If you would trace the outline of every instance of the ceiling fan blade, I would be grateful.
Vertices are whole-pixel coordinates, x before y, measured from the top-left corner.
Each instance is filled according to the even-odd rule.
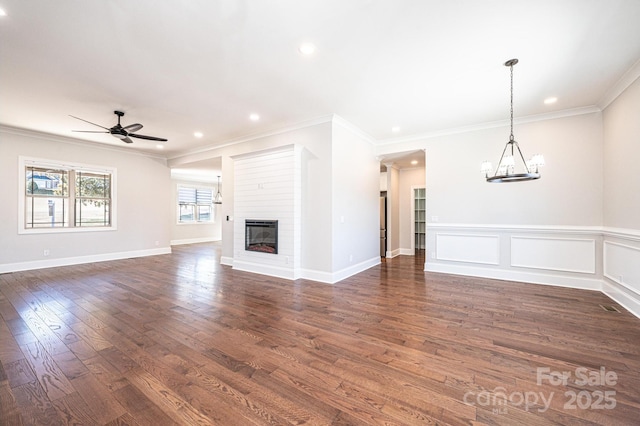
[[[143,125],[139,124],[140,123],[136,123],[131,125],[129,125],[122,128],[129,133],[135,132],[143,128]]]
[[[109,128],[107,128],[98,124],[94,123],[91,122],[81,118],[71,115],[69,115],[69,116],[74,118],[88,123],[104,129],[107,130],[109,130]]]
[[[77,132],[94,133],[111,133],[108,131],[92,131],[76,130],[72,130],[72,132]]]
[[[137,138],[155,141],[165,142],[168,139],[149,136],[137,134],[129,133],[128,137],[129,136]]]
[[[122,137],[124,138],[119,138],[124,142],[130,144],[134,142],[128,137]]]

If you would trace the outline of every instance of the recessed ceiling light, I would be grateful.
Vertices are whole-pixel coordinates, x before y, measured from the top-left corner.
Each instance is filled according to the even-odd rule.
[[[5,10],[1,8],[0,9],[0,16],[7,16],[7,14]]]
[[[249,119],[250,117],[250,120],[254,121],[258,121],[260,118],[261,117],[257,114],[253,113],[254,114],[250,114]]]
[[[400,127],[399,126],[395,126],[391,128],[392,132],[396,133],[400,131]]]
[[[411,163],[411,165],[417,165],[418,163],[418,161],[416,160],[412,160]]]
[[[548,97],[550,98],[546,98],[544,101],[545,104],[552,104],[556,102],[558,100],[557,97]]]
[[[201,138],[203,137],[203,133],[198,131],[196,131],[195,133],[194,131],[194,136],[197,138]]]
[[[158,144],[157,143],[156,148],[161,150],[164,149],[164,145],[160,144]]]
[[[316,46],[310,43],[303,43],[298,47],[299,52],[303,54],[304,55],[312,55],[316,50]]]

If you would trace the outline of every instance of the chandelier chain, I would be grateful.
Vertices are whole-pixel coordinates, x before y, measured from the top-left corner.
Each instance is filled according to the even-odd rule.
[[[514,141],[513,126],[513,120],[514,122],[513,113],[513,64],[511,64],[510,67],[510,77],[511,81],[510,92],[510,141]]]

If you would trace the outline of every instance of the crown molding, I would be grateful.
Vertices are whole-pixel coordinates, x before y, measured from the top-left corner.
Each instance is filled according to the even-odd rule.
[[[263,138],[277,135],[309,127],[330,122],[338,125],[364,139],[371,144],[375,146],[377,144],[377,140],[348,121],[336,114],[329,114],[300,122],[283,128],[262,132],[228,140],[219,144],[212,144],[194,149],[181,152],[175,156],[169,157],[169,160],[176,160],[193,155],[200,154],[251,141]]]
[[[114,146],[97,142],[80,139],[72,138],[65,136],[28,129],[9,126],[0,124],[0,132],[1,132],[43,140],[50,141],[85,147],[89,147],[98,149],[123,153],[156,159],[159,159],[165,162],[168,160],[165,156],[144,152],[137,150],[124,147]]]
[[[609,89],[597,103],[596,105],[602,110],[606,108],[623,92],[640,77],[640,59],[635,62],[629,70],[623,74],[621,78]]]
[[[335,113],[333,116],[333,123],[334,123],[342,127],[360,137],[364,139],[372,145],[377,145],[378,141],[370,135],[365,132],[361,129],[345,119]]]
[[[333,121],[335,115],[331,114],[300,122],[283,128],[281,128],[257,133],[228,140],[218,144],[211,144],[194,149],[181,152],[169,158],[169,160],[176,160],[193,155],[195,155],[217,150],[231,146],[258,139],[277,135]]]
[[[509,126],[511,120],[503,120],[488,122],[472,125],[445,129],[437,131],[418,134],[400,138],[393,138],[381,140],[377,144],[378,147],[392,145],[400,143],[416,141],[464,133]],[[526,116],[514,119],[514,124],[522,124],[549,120],[574,116],[602,112],[599,107],[593,105],[578,108],[568,109],[546,113]]]

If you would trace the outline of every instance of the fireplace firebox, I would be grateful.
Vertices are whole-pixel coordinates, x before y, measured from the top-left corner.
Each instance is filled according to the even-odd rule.
[[[274,254],[278,253],[278,220],[245,220],[245,250]]]

